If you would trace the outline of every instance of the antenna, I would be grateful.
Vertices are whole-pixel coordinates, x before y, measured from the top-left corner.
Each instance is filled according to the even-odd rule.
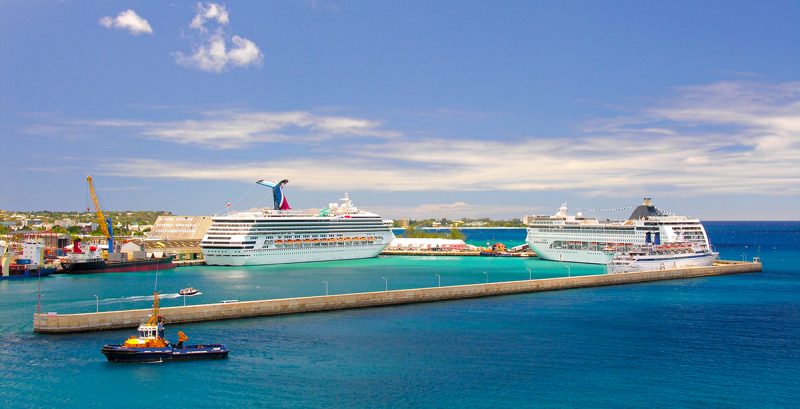
[[[38,270],[38,279],[37,302],[36,315],[40,314],[41,300],[41,267]]]
[[[156,271],[154,288],[154,292],[157,292],[158,274],[160,264],[159,264],[157,260],[156,265]]]

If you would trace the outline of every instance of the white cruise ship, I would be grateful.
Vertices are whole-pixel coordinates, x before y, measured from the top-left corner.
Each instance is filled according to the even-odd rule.
[[[634,210],[627,221],[600,221],[595,218],[585,218],[579,213],[573,216],[567,214],[567,207],[564,203],[554,216],[535,216],[528,224],[526,241],[541,259],[559,261],[598,264],[608,264],[615,253],[623,253],[631,251],[636,246],[651,244],[656,245],[683,242],[688,242],[702,251],[711,251],[706,231],[698,219],[668,214],[654,207],[650,198],[645,198],[643,203]]]
[[[385,221],[378,215],[358,210],[352,203],[347,195],[338,203],[332,203],[317,213],[313,213],[291,210],[282,190],[287,180],[276,183],[261,181],[256,182],[273,189],[274,209],[240,212],[214,218],[201,243],[206,264],[234,266],[293,263],[367,258],[376,257],[395,237],[391,230],[391,221]]]

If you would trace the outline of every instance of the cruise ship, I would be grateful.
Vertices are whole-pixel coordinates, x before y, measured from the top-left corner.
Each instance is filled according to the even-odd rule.
[[[282,190],[288,179],[275,183],[261,180],[256,183],[273,189],[274,208],[241,212],[212,218],[212,223],[201,242],[201,246],[206,264],[234,266],[294,263],[369,258],[377,256],[395,237],[390,228],[392,223],[375,214],[362,211],[355,207],[346,193],[339,203],[332,203],[318,212],[292,211]]]
[[[628,220],[620,221],[600,221],[595,218],[583,217],[580,212],[573,216],[568,214],[566,203],[562,204],[558,212],[551,216],[537,216],[529,220],[526,242],[541,259],[558,261],[597,264],[608,264],[616,253],[626,253],[639,246],[651,244],[656,245],[686,242],[703,252],[710,252],[710,246],[706,232],[702,224],[698,219],[668,214],[655,207],[650,198],[645,198],[642,204],[635,208]]]

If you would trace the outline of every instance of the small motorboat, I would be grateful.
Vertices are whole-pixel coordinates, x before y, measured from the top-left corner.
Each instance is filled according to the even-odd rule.
[[[199,292],[200,291],[192,287],[189,287],[182,289],[179,291],[179,295],[184,296],[193,296],[198,294]]]
[[[222,359],[228,357],[229,349],[223,344],[211,344],[183,345],[189,339],[182,331],[178,332],[178,344],[173,344],[164,338],[165,329],[163,316],[159,316],[159,302],[158,293],[154,292],[153,312],[147,322],[141,324],[138,328],[139,336],[132,336],[122,344],[114,344],[104,345],[100,350],[110,362],[162,362],[171,360]]]

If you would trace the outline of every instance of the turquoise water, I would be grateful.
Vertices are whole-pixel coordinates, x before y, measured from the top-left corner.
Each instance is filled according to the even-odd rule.
[[[182,329],[196,342],[226,342],[232,351],[228,360],[142,365],[108,364],[98,350],[102,344],[122,341],[131,330],[59,336],[36,335],[31,332],[31,315],[36,305],[37,281],[0,281],[0,407],[115,407],[156,404],[189,407],[590,407],[797,407],[800,369],[800,223],[706,223],[713,243],[726,259],[762,255],[764,273],[371,309],[168,326],[168,335]],[[386,276],[390,289],[435,286],[438,272],[446,285],[525,279],[531,267],[536,278],[566,275],[565,264],[514,258],[427,258],[383,257],[371,260],[241,268],[189,267],[159,273],[158,288],[167,297],[190,284],[204,293],[185,300],[190,303],[324,294],[326,280],[331,293],[383,290]],[[155,274],[136,273],[83,276],[54,276],[42,280],[42,310],[62,313],[95,311],[97,293],[101,310],[149,307]],[[485,241],[488,234],[509,245],[524,240],[523,230],[468,230],[468,241]],[[568,264],[572,274],[602,274],[602,267]],[[162,305],[181,305],[184,299],[165,298]]]

